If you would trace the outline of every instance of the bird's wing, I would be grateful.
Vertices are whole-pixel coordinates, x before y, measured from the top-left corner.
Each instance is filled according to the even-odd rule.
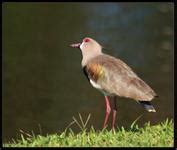
[[[121,60],[108,55],[103,54],[105,55],[100,55],[90,60],[84,68],[86,75],[87,73],[88,78],[92,80],[98,84],[103,90],[108,92],[109,93],[124,97],[132,98],[136,100],[140,100],[149,101],[156,95],[154,91],[142,80],[135,74],[131,68],[122,61]]]

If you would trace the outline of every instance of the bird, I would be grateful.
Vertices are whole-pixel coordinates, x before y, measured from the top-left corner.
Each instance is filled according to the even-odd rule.
[[[105,116],[103,124],[103,128],[107,128],[107,122],[112,110],[112,129],[115,129],[115,124],[117,112],[117,97],[123,97],[135,100],[137,102],[141,105],[149,112],[157,112],[153,106],[150,101],[158,96],[151,87],[136,74],[125,62],[120,59],[102,52],[104,47],[95,40],[89,37],[86,37],[79,43],[70,44],[71,48],[79,48],[82,54],[82,59],[81,64],[83,72],[91,85],[98,90],[104,95],[105,101]],[[111,109],[110,102],[110,98],[113,98],[113,105]]]

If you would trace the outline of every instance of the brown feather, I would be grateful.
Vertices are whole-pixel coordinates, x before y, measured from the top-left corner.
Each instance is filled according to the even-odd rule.
[[[121,60],[111,56],[105,54],[101,54],[101,55],[95,57],[89,60],[86,65],[87,67],[86,71],[89,75],[89,77],[93,79],[95,81],[101,86],[103,90],[111,94],[117,95],[119,96],[131,98],[137,100],[141,100],[148,101],[152,100],[153,97],[156,96],[155,92],[142,80],[135,74],[131,68],[122,61]]]
[[[86,70],[88,74],[89,78],[90,78],[96,82],[97,82],[98,79],[102,77],[104,73],[103,70],[102,66],[100,64],[94,63],[90,63],[86,66]]]

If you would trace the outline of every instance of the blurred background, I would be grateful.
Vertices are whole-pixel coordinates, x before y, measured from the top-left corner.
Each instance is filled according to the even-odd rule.
[[[146,122],[150,121],[152,126],[168,118],[173,118],[174,105],[173,88],[173,64],[174,60],[173,51],[174,39],[173,35],[174,27],[174,22],[173,18],[174,8],[173,3],[144,3],[100,3],[17,3],[3,3],[2,8],[2,31],[3,35],[2,40],[2,132],[3,141],[19,138],[20,129],[28,133],[32,131],[36,134],[49,134],[62,132],[72,121],[73,116],[78,119],[78,113],[80,113],[85,121],[89,113],[92,114],[87,127],[93,126],[96,130],[101,130],[105,113],[105,104],[103,95],[91,86],[84,75],[81,68],[81,55],[80,51],[69,47],[70,44],[80,42],[85,36],[90,37],[96,40],[105,47],[104,52],[119,58],[126,62],[140,77],[152,87],[159,96],[159,98],[155,98],[152,102],[157,111],[156,113],[147,113],[141,106],[131,99],[122,98],[118,98],[118,113],[116,123],[118,127],[129,127],[136,118],[143,114],[141,118],[137,123],[141,126]],[[74,123],[71,127],[75,132],[79,131],[78,127]]]

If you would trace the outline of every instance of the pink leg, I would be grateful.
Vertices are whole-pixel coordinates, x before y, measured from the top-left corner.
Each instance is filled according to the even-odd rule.
[[[104,121],[103,128],[105,128],[110,114],[111,110],[111,109],[108,96],[105,96],[106,110],[105,120]]]
[[[116,97],[114,97],[113,106],[113,114],[112,125],[112,129],[116,128],[115,127],[115,123],[117,111],[116,101]]]

